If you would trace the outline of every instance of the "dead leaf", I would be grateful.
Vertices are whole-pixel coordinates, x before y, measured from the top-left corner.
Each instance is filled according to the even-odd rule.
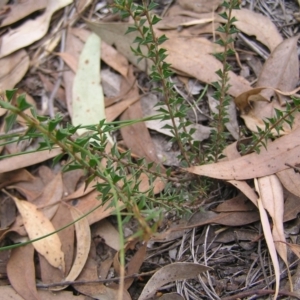
[[[180,6],[185,9],[190,10],[194,12],[200,13],[207,12],[212,12],[218,8],[221,5],[222,1],[223,0],[213,0],[209,1],[203,0],[196,0],[192,1],[186,0],[179,0],[177,1]]]
[[[224,162],[219,162],[215,164],[200,166],[195,166],[185,169],[188,171],[195,174],[226,180],[243,180],[270,175],[289,168],[286,164],[293,165],[300,163],[300,160],[298,156],[300,144],[296,144],[300,139],[300,127],[298,127],[288,135],[280,137],[274,141],[267,144],[267,151],[265,148],[261,148],[260,154],[254,153],[232,160]]]
[[[23,220],[24,226],[28,235],[31,240],[39,238],[44,236],[55,231],[55,229],[51,222],[44,216],[42,212],[38,211],[36,206],[31,203],[27,201],[20,200],[16,197],[12,197],[21,215]],[[61,243],[57,233],[55,233],[47,237],[41,239],[33,243],[34,248],[42,255],[44,256],[51,265],[64,271],[65,267],[64,258],[64,254],[61,250]]]
[[[210,268],[206,266],[194,263],[183,263],[179,262],[177,263],[173,263],[163,267],[156,272],[150,279],[147,283],[142,292],[138,300],[144,300],[148,299],[153,296],[158,289],[164,285],[170,282],[178,280],[183,280],[195,278],[201,273],[210,270]]]
[[[101,59],[108,65],[125,77],[127,76],[129,66],[128,61],[120,52],[116,51],[116,49],[104,42],[102,43],[101,44]]]
[[[34,253],[33,245],[29,244],[12,250],[10,258],[7,265],[7,274],[10,282],[14,289],[24,298],[21,299],[30,300],[37,300],[41,299],[37,292],[35,278]]]
[[[17,170],[5,173],[1,173],[0,176],[0,188],[2,188],[12,184],[15,183],[22,181],[23,182],[29,182],[33,181],[35,177],[25,169],[20,169],[18,170]]]
[[[204,38],[196,37],[172,37],[163,44],[163,48],[167,50],[168,56],[165,61],[171,64],[172,68],[206,83],[210,84],[213,82],[218,81],[218,77],[215,72],[222,67],[221,64],[212,54],[218,52],[222,52],[222,48]],[[251,89],[250,83],[246,80],[230,71],[229,74],[229,81],[230,87],[228,93],[233,96],[236,96],[247,90]],[[161,35],[162,33],[157,32],[157,35]]]
[[[121,91],[125,91],[122,96],[117,103],[114,104],[110,103],[110,106],[106,105],[105,113],[107,118],[108,123],[109,122],[114,120],[125,111],[125,110],[136,102],[140,100],[140,97],[137,84],[136,79],[133,73],[133,68],[132,66],[128,68],[128,73],[126,77],[122,79],[121,86]]]
[[[220,224],[228,226],[240,226],[252,223],[260,219],[257,211],[224,212],[220,213],[215,213],[211,211],[200,211],[193,214],[188,223],[187,226],[182,226],[181,229],[185,229],[198,227],[207,224]]]
[[[91,241],[91,234],[89,224],[86,217],[85,217],[75,223],[76,239],[77,243],[76,244],[76,254],[74,262],[72,267],[68,275],[65,280],[68,281],[74,281],[78,277],[84,266],[88,257]],[[73,220],[76,220],[84,215],[76,208],[71,206],[70,209],[72,216]]]
[[[13,224],[16,219],[16,208],[13,201],[10,197],[3,197],[1,198],[0,215],[0,229],[1,231],[9,228],[9,226]]]
[[[78,280],[87,281],[96,280],[99,278],[98,275],[98,266],[96,252],[96,248],[94,242],[92,241],[88,246],[89,250],[89,254],[88,255],[87,260],[82,271],[78,277]],[[74,285],[74,288],[79,292],[94,298],[95,295],[101,295],[101,294],[105,295],[106,290],[106,286],[104,284],[100,283],[90,283],[92,284],[78,285]]]
[[[29,45],[42,38],[47,32],[51,18],[54,12],[72,3],[72,0],[49,0],[47,3],[47,7],[44,13],[40,16],[32,20],[27,21],[18,27],[8,32],[2,36],[2,40],[0,48],[0,57],[6,56],[19,49],[21,49]]]
[[[299,259],[300,257],[300,245],[296,244],[288,243],[285,244],[288,245],[290,249],[295,253],[293,254],[296,254]]]
[[[101,197],[99,200],[99,192],[95,190],[93,190],[93,191],[84,196],[79,199],[76,199],[72,201],[72,205],[78,209],[84,214],[88,212],[101,204]],[[111,214],[115,212],[115,208],[113,207],[109,201],[108,202],[104,204],[99,207],[93,212],[91,213],[86,217],[90,225],[111,215]],[[120,201],[115,205],[119,205],[119,207],[123,207],[123,203]]]
[[[264,193],[264,179],[260,178],[254,180],[256,190],[259,195],[257,202],[258,203],[258,207],[260,214],[260,218],[265,238],[271,258],[273,265],[275,276],[275,290],[274,299],[276,299],[279,291],[280,275],[280,270],[279,263],[273,238],[271,231],[270,224],[268,218],[261,196],[261,192]]]
[[[145,258],[147,250],[147,244],[145,241],[134,254],[130,260],[126,265],[126,276],[130,276],[136,274],[145,260]],[[119,257],[120,255],[119,250],[115,255],[113,262],[114,262],[114,268],[116,271],[119,276],[121,267]],[[129,250],[129,249],[133,250],[136,248],[137,240],[133,240],[125,245],[125,252]],[[134,280],[134,277],[130,278],[126,278],[124,281],[124,287],[127,291],[132,284]],[[118,284],[114,283],[113,282],[110,286],[114,289],[118,289]]]
[[[300,197],[299,183],[300,181],[300,174],[293,169],[292,168],[288,168],[288,169],[277,172],[276,174],[278,177],[283,186],[290,192],[298,197]]]
[[[285,191],[286,197],[284,207],[284,216],[283,218],[284,222],[290,221],[291,220],[296,219],[300,211],[300,198],[297,196],[296,196],[288,191]]]
[[[146,256],[147,248],[147,243],[145,242],[136,252],[133,256],[129,262],[126,266],[126,275],[133,275],[139,272],[140,269],[145,260]],[[134,280],[133,276],[132,278],[128,278],[124,280],[124,287],[127,291],[134,281]]]
[[[41,195],[33,201],[33,205],[34,204],[41,209],[44,215],[50,220],[51,220],[53,216],[54,216],[57,210],[59,205],[59,201],[62,199],[63,195],[63,186],[62,177],[61,173],[58,173],[45,187]]]
[[[147,65],[145,60],[143,60],[139,63],[137,63],[138,59],[133,53],[130,48],[134,39],[138,34],[135,32],[131,32],[125,35],[126,32],[129,25],[128,23],[114,23],[96,22],[92,22],[86,19],[85,21],[92,31],[96,33],[104,41],[109,45],[113,45],[114,44],[118,52],[125,56],[129,61],[140,69],[144,71],[146,70]]]
[[[287,249],[285,243],[276,243],[279,242],[286,242],[285,237],[283,224],[284,206],[284,202],[283,189],[279,180],[276,175],[271,175],[257,179],[258,181],[260,192],[260,196],[263,206],[268,212],[272,219],[273,223],[272,235],[275,242],[275,246],[278,253],[288,268],[287,253]]]
[[[100,236],[104,241],[106,245],[117,251],[119,251],[121,246],[120,245],[120,238],[118,230],[106,219],[104,219],[100,221],[93,225],[92,230],[92,238]]]
[[[28,0],[28,1],[17,3],[14,4],[9,6],[10,10],[7,16],[2,20],[0,28],[14,23],[22,19],[36,11],[38,11],[46,8],[47,4],[47,0],[41,0],[37,1],[33,0]]]
[[[256,206],[253,205],[253,203],[249,202],[246,196],[242,194],[239,194],[239,195],[231,199],[225,201],[212,210],[216,212],[225,212],[244,211],[252,211],[256,210]]]
[[[69,54],[70,56],[74,57],[73,61],[78,61],[81,52],[84,44],[82,41],[73,34],[71,29],[69,29],[67,33],[66,42],[65,53]],[[75,75],[73,71],[64,71],[63,74],[64,83],[65,85],[66,101],[69,114],[72,116],[72,105],[73,91],[72,93],[73,87],[73,83]]]
[[[113,69],[118,72],[125,77],[127,76],[129,65],[128,60],[122,53],[118,51],[112,46],[104,41],[101,41],[101,59],[109,66]],[[71,31],[74,35],[78,37],[81,41],[86,42],[87,38],[90,34],[90,31],[83,28],[72,28]]]
[[[297,50],[297,42],[300,36],[295,36],[295,37],[287,39],[277,46],[265,63],[257,82],[257,86],[260,87],[266,86],[275,88],[281,91],[293,91],[297,84],[299,77],[299,64]],[[269,103],[260,101],[253,103],[253,108],[252,112],[254,117],[260,120],[261,119],[270,118],[275,115],[274,108],[282,110],[283,109],[277,100]],[[260,94],[268,100],[274,95],[274,91],[270,90],[263,90]]]
[[[138,123],[128,126],[121,128],[121,133],[124,140],[128,148],[134,153],[140,157],[140,158],[145,157],[146,161],[150,162],[154,162],[160,165],[160,162],[156,154],[155,148],[152,142],[150,134],[148,130],[143,122],[138,122]],[[143,115],[140,102],[136,102],[130,106],[121,116],[122,121],[126,120],[130,120],[143,118]]]
[[[157,96],[153,94],[149,94],[141,97],[141,103],[143,111],[143,116],[146,117],[157,115],[157,111],[155,106],[158,102]],[[172,126],[172,120],[152,120],[150,121],[146,121],[145,123],[148,128],[156,131],[168,136],[173,137],[170,129],[162,128],[167,125]],[[194,129],[196,130],[193,136],[194,140],[202,141],[206,139],[210,136],[212,128],[201,124],[191,124],[193,125],[187,126],[187,130]],[[177,118],[174,119],[176,125],[179,127],[181,121]],[[168,109],[166,105],[160,105],[160,108]]]
[[[6,57],[1,58],[0,61],[1,65],[0,74],[0,91],[2,91],[15,88],[16,84],[23,78],[27,71],[29,67],[29,57],[27,53],[24,49],[22,49]]]
[[[57,233],[61,241],[62,245],[62,250],[64,254],[65,264],[65,272],[64,273],[50,265],[42,255],[39,255],[39,260],[41,273],[42,283],[49,283],[60,282],[64,280],[65,274],[68,274],[72,266],[74,258],[74,225],[72,225]],[[69,207],[64,204],[60,204],[58,209],[55,215],[52,220],[52,223],[55,229],[59,229],[73,221],[70,211]]]
[[[61,52],[59,53],[53,53],[55,54],[62,58],[66,64],[67,64],[74,73],[76,73],[78,66],[78,62],[75,57],[71,54],[66,52]]]
[[[55,294],[51,292],[43,290],[38,290],[38,295],[40,299],[47,300],[86,300],[86,296],[84,295],[74,295],[72,290],[71,292],[68,291],[56,292]],[[16,292],[12,287],[8,285],[3,285],[5,286],[0,286],[0,293],[3,298],[3,299],[24,300],[24,298],[18,294]],[[33,299],[35,298],[30,298]]]
[[[235,26],[241,31],[245,33],[249,36],[256,36],[256,39],[268,47],[272,51],[283,41],[282,37],[278,31],[274,23],[267,17],[253,11],[246,9],[240,8],[242,9],[234,10],[232,12],[232,16],[236,18],[238,22],[235,22]],[[217,15],[216,18],[217,21],[224,23],[224,19]]]
[[[248,199],[252,201],[253,204],[257,206],[257,196],[253,189],[246,181],[234,180],[229,180],[228,182],[233,185],[241,191]],[[226,157],[225,160],[229,160],[230,161],[237,158],[241,157],[241,156],[237,149],[237,144],[236,142],[229,145],[224,149],[224,153]]]
[[[44,161],[53,158],[63,152],[60,148],[53,148],[51,151],[47,150],[40,151],[32,153],[25,153],[19,156],[9,157],[11,158],[2,159],[0,162],[0,173],[3,173],[19,169],[33,165]]]

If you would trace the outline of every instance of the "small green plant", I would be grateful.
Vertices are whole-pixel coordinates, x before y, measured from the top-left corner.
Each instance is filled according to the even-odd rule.
[[[285,110],[280,110],[275,108],[275,113],[274,117],[263,120],[265,126],[263,129],[257,126],[257,133],[252,132],[251,138],[251,142],[247,145],[240,143],[241,153],[245,155],[255,151],[255,152],[259,153],[262,146],[267,150],[267,145],[268,141],[273,140],[277,136],[281,135],[284,131],[283,125],[287,124],[289,128],[292,128],[294,121],[294,114],[300,111],[300,99],[298,98],[292,97],[292,105],[287,102]]]
[[[229,71],[231,70],[231,66],[227,62],[228,56],[236,54],[235,52],[230,46],[234,41],[232,37],[238,31],[234,25],[237,20],[235,17],[232,17],[232,9],[239,9],[239,0],[232,0],[228,1],[224,1],[222,5],[227,11],[225,11],[219,15],[227,21],[222,27],[221,25],[216,29],[224,37],[217,40],[216,43],[224,47],[224,51],[213,55],[222,62],[222,69],[217,70],[216,74],[218,75],[219,81],[212,83],[215,88],[214,98],[219,102],[217,114],[213,114],[213,128],[211,138],[211,142],[210,153],[207,155],[210,160],[217,162],[221,155],[223,150],[226,146],[229,134],[225,129],[225,126],[229,121],[227,110],[231,99],[231,97],[227,94],[230,87],[229,82]]]
[[[217,30],[225,37],[215,42],[224,47],[223,53],[216,53],[214,56],[222,62],[222,68],[216,72],[219,77],[219,81],[212,83],[216,90],[213,97],[219,102],[217,114],[213,114],[213,128],[209,150],[206,154],[200,151],[200,143],[193,138],[195,128],[189,129],[191,123],[187,118],[187,112],[189,108],[184,99],[175,92],[170,78],[173,74],[170,67],[165,60],[167,56],[166,50],[160,45],[167,40],[165,35],[156,38],[154,26],[161,19],[150,12],[158,5],[152,1],[147,6],[147,1],[143,0],[142,5],[138,5],[129,0],[116,0],[113,6],[116,12],[120,12],[123,18],[131,16],[134,21],[134,25],[128,28],[127,33],[132,32],[138,32],[139,36],[133,41],[138,45],[131,49],[140,60],[147,59],[152,62],[150,77],[154,82],[159,82],[161,87],[156,90],[163,94],[165,102],[160,104],[167,105],[167,110],[159,107],[158,111],[164,114],[164,119],[170,119],[172,122],[172,126],[168,125],[164,127],[170,129],[173,135],[172,141],[177,143],[181,153],[179,157],[183,166],[190,166],[195,164],[202,164],[208,160],[217,161],[221,156],[222,150],[225,148],[229,133],[225,131],[225,125],[228,121],[227,108],[231,99],[228,94],[229,84],[229,72],[232,68],[227,62],[228,56],[235,54],[230,45],[233,41],[232,35],[238,32],[233,23],[237,21],[232,15],[232,9],[239,9],[239,0],[224,1],[222,5],[228,12],[225,11],[219,15],[226,20],[225,26],[220,26]],[[176,125],[176,118],[179,118],[179,126]],[[146,53],[142,50],[143,46],[147,49]]]

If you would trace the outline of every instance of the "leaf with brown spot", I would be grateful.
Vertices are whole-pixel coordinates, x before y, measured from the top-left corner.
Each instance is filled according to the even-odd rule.
[[[19,199],[11,196],[15,203],[21,215],[23,220],[24,226],[28,235],[31,240],[43,237],[46,235],[55,231],[54,227],[47,217],[45,217],[41,211],[37,210],[37,207],[31,203]],[[61,250],[61,243],[57,233],[55,233],[47,237],[41,239],[33,243],[34,248],[42,255],[44,256],[51,265],[64,271],[65,267],[64,258],[64,254]]]
[[[65,273],[64,273],[57,269],[51,266],[42,255],[39,255],[39,260],[41,273],[42,283],[49,283],[58,282],[62,281],[69,272],[72,266],[74,258],[74,225],[71,225],[63,230],[58,232],[58,237],[59,235],[62,245],[62,251],[64,252],[65,266]],[[61,203],[55,215],[52,220],[53,226],[57,229],[61,228],[67,224],[71,223],[73,220],[69,208],[63,203]]]

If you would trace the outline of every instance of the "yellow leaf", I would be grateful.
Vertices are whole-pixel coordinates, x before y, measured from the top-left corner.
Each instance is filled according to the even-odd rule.
[[[20,213],[23,220],[24,226],[28,235],[31,240],[35,239],[40,238],[50,233],[55,231],[55,229],[51,222],[44,215],[41,211],[39,211],[35,205],[27,201],[20,200],[16,197],[12,197]],[[61,250],[61,243],[57,233],[51,235],[33,243],[35,250],[45,257],[48,262],[54,267],[58,268],[64,271],[65,267],[64,254]]]

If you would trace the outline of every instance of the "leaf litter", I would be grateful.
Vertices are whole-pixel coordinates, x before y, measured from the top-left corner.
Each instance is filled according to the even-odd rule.
[[[66,7],[72,7],[73,0],[28,2],[9,5],[8,12],[2,20],[1,28],[15,27],[3,32],[0,53],[3,67],[0,76],[0,90],[14,87],[27,76],[27,71],[38,65],[40,74],[31,83],[31,88],[41,99],[44,92],[51,93],[60,77],[50,72],[46,68],[55,68],[54,59],[66,63],[56,97],[56,108],[65,107],[71,117],[73,124],[90,124],[91,116],[77,114],[83,110],[75,105],[79,95],[87,110],[95,113],[95,121],[105,118],[111,122],[119,116],[125,120],[146,116],[136,82],[136,74],[128,62],[146,72],[146,64],[138,64],[130,49],[134,34],[124,36],[127,24],[99,22],[85,20],[89,27],[102,38],[102,47],[95,38],[95,52],[86,54],[88,58],[82,58],[86,51],[92,51],[90,29],[73,26],[73,21],[68,13],[58,15]],[[189,232],[188,228],[202,229],[202,246],[205,258],[208,250],[206,237],[210,234],[215,242],[220,234],[216,231],[210,233],[210,224],[220,224],[218,228],[223,232],[227,228],[256,224],[259,219],[258,211],[275,269],[277,294],[279,281],[279,268],[276,250],[288,267],[287,245],[298,255],[299,251],[294,244],[286,243],[283,222],[295,219],[299,210],[299,174],[295,171],[299,162],[298,154],[299,116],[295,115],[296,125],[292,130],[285,128],[285,135],[269,142],[267,150],[261,149],[260,154],[253,153],[240,157],[234,143],[227,151],[227,160],[216,164],[190,167],[187,171],[200,175],[225,180],[235,186],[252,201],[251,207],[245,200],[227,200],[228,208],[219,206],[213,211],[209,204],[204,204],[203,211],[197,212],[174,230],[167,227],[147,245],[141,246],[128,264],[130,276],[142,269],[144,261],[164,266],[154,274],[140,293],[139,299],[147,299],[155,294],[163,285],[177,280],[176,287],[182,287],[180,280],[184,280],[183,289],[187,290],[186,282],[208,269],[207,264],[214,265],[214,258],[204,259],[205,267],[199,264],[193,248],[190,254],[194,262],[167,263],[165,245],[158,251],[155,239],[172,244],[177,262],[190,239],[193,246],[195,239],[195,229]],[[62,177],[59,169],[47,184],[38,181],[39,174],[28,173],[25,168],[47,161],[60,153],[60,149],[53,149],[50,153],[46,151],[2,159],[0,163],[0,171],[3,176],[2,187],[15,189],[18,197],[12,196],[21,216],[12,216],[4,222],[1,239],[8,236],[17,242],[21,237],[14,238],[14,232],[32,239],[60,228],[99,205],[98,194],[92,186],[78,185],[80,175],[66,188],[66,178]],[[297,48],[298,35],[285,40],[268,16],[260,15],[258,6],[255,12],[245,8],[235,12],[238,28],[250,37],[252,49],[247,55],[255,59],[254,49],[259,49],[258,40],[271,51],[258,77],[243,78],[238,72],[230,72],[230,93],[235,99],[235,105],[249,130],[256,131],[256,127],[262,125],[264,119],[274,116],[274,107],[283,111],[287,95],[295,91],[299,78]],[[212,32],[213,26],[222,21],[215,12],[221,1],[198,2],[181,1],[171,7],[163,21],[155,30],[157,34],[165,34],[170,38],[163,46],[168,52],[167,62],[172,64],[175,74],[194,78],[203,83],[210,84],[217,79],[215,72],[219,67],[219,63],[211,54],[222,50],[203,35]],[[51,236],[51,246],[45,246],[48,238],[41,240],[42,247],[36,247],[40,257],[41,278],[44,284],[60,283],[64,289],[64,281],[74,281],[78,278],[90,280],[98,280],[96,248],[90,238],[90,225],[100,226],[97,232],[104,245],[118,249],[118,233],[112,229],[105,235],[101,229],[104,221],[112,226],[108,218],[115,210],[107,203],[65,230]],[[32,245],[13,250],[7,265],[7,274],[11,285],[25,299],[51,299],[51,293],[42,294],[36,288]],[[150,161],[159,162],[152,136],[148,134],[147,128],[160,130],[157,125],[140,123],[138,128],[125,128],[136,132],[133,136],[123,131],[124,144],[139,157],[145,156]],[[111,99],[102,94],[98,64],[99,57],[122,78],[118,96]],[[79,292],[97,299],[116,299],[117,291],[102,284],[92,292],[84,283]],[[65,16],[70,20],[64,43],[61,34],[55,35],[51,26],[56,17],[61,18],[55,29],[62,28]],[[210,285],[199,278],[199,283],[213,299],[220,296],[226,287],[218,287],[219,293]],[[96,97],[94,102],[85,101],[86,81],[94,80],[97,84],[89,90]],[[82,75],[80,69],[87,59],[94,60],[93,66],[97,66],[97,74],[86,69]],[[107,275],[112,262],[111,258],[101,262],[103,277]],[[227,128],[238,140],[237,118],[233,111],[230,115],[236,129]],[[89,9],[90,2],[80,1],[77,8],[79,12]],[[199,140],[208,139],[211,129],[207,127],[207,131],[198,135]],[[166,184],[161,181],[155,183],[155,192],[161,191]],[[232,242],[232,237],[218,241],[215,245]],[[27,263],[23,273],[17,271],[20,263]],[[71,207],[67,218],[66,205],[60,202],[66,200]],[[147,190],[148,177],[144,177],[142,190]],[[2,287],[3,295],[11,295],[12,290]],[[181,233],[173,240],[167,237],[177,231]],[[58,268],[64,269],[62,257],[66,258],[66,272],[61,272]],[[58,43],[63,43],[59,52],[53,51]],[[127,279],[126,290],[133,283],[134,279]],[[128,292],[124,289],[124,299],[132,299]],[[40,221],[46,224],[37,235]],[[1,152],[7,154],[10,147],[4,146]],[[251,86],[252,79],[257,80],[256,88]],[[253,181],[256,182],[258,197],[253,188]],[[154,252],[152,259],[146,257],[146,253]],[[226,276],[221,263],[219,273]],[[115,242],[104,242],[114,236]],[[244,67],[243,51],[239,50]],[[49,60],[49,65],[44,65],[46,56]],[[61,290],[57,295],[68,295]],[[18,200],[19,194],[23,196],[25,200]],[[44,45],[35,52],[37,45]],[[162,253],[161,258],[157,260],[158,253]],[[35,11],[38,17],[31,18]],[[272,220],[270,224],[266,210]],[[2,117],[7,113],[1,110]],[[194,126],[203,126],[200,122]],[[43,82],[41,90],[39,81]],[[116,282],[114,288],[119,288]]]

